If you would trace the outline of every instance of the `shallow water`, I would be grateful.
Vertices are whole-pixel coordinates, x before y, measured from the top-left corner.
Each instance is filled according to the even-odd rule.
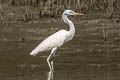
[[[76,33],[74,38],[59,49],[57,51],[54,61],[55,72],[54,73],[54,80],[120,80],[120,53],[119,55],[120,49],[120,44],[119,40],[115,40],[117,36],[115,36],[120,30],[120,29],[117,24],[108,24],[107,31],[108,29],[109,34],[106,40],[103,39],[103,27],[101,26],[105,25],[99,20],[93,20],[93,22],[88,21],[80,22],[79,21],[75,23],[76,29]],[[11,24],[7,27],[2,27],[0,31],[0,46],[0,80],[48,80],[48,75],[49,69],[47,64],[46,59],[50,52],[44,52],[34,57],[29,55],[29,54],[33,48],[34,49],[43,39],[57,31],[61,29],[66,28],[67,30],[67,26],[62,23],[48,22],[43,22],[45,23],[27,24],[13,23]]]

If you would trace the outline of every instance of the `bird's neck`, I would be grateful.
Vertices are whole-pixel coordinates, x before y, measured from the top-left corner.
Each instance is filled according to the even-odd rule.
[[[70,40],[72,39],[75,33],[75,29],[74,25],[71,20],[70,21],[66,15],[62,15],[63,20],[67,25],[68,23],[69,28],[69,32]]]

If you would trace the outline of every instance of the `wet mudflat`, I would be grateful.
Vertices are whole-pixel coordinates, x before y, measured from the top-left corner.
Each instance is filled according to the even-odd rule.
[[[116,23],[114,20],[104,19],[88,19],[83,18],[76,20],[72,19],[74,22],[76,28],[76,32],[75,37],[71,41],[67,43],[58,50],[54,60],[55,65],[54,80],[120,80],[120,27],[120,23]],[[43,39],[57,31],[61,29],[68,29],[66,25],[59,20],[45,20],[44,22],[40,21],[32,23],[26,23],[18,22],[10,23],[9,26],[5,26],[5,27],[1,26],[0,33],[0,80],[47,80],[49,69],[46,60],[50,52],[45,52],[41,53],[34,57],[29,55],[29,54]]]

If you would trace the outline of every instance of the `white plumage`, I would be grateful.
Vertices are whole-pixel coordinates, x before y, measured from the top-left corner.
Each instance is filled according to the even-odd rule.
[[[59,47],[63,45],[64,43],[65,42],[66,42],[67,37],[68,33],[69,32],[65,30],[61,30],[57,32],[47,38],[40,43],[30,54],[30,55],[34,55],[35,57],[36,54],[41,52],[50,50],[55,47]]]
[[[65,10],[62,15],[62,18],[65,23],[68,24],[69,28],[69,31],[63,30],[61,30],[55,33],[44,40],[30,53],[30,55],[34,55],[34,56],[39,53],[45,51],[51,50],[51,52],[47,59],[48,64],[51,72],[52,71],[54,70],[53,66],[53,62],[52,57],[54,57],[55,54],[58,47],[60,47],[66,42],[72,39],[75,33],[75,30],[74,25],[71,20],[68,19],[68,16],[71,15],[85,15],[81,13],[76,13],[73,11],[69,10]]]

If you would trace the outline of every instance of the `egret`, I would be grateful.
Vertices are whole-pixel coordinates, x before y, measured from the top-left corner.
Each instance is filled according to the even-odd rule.
[[[73,15],[82,15],[80,16],[85,15],[81,13],[77,13],[71,10],[65,10],[62,15],[62,18],[65,24],[68,24],[69,28],[69,30],[68,31],[63,29],[53,34],[44,40],[33,50],[31,50],[33,51],[29,54],[35,56],[37,54],[44,51],[48,51],[51,50],[51,52],[47,59],[47,62],[51,72],[52,71],[54,70],[53,63],[53,59],[52,59],[55,55],[56,54],[56,50],[60,47],[65,43],[72,39],[75,33],[75,29],[74,25],[71,20],[68,19],[68,16]]]

